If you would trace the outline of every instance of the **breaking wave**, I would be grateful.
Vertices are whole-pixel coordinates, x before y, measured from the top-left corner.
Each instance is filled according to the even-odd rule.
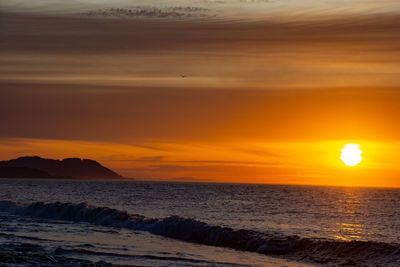
[[[373,262],[380,263],[387,262],[394,263],[400,263],[400,244],[368,241],[346,241],[322,239],[301,238],[297,236],[282,236],[243,229],[237,230],[227,227],[215,226],[190,218],[185,218],[178,216],[171,216],[163,218],[151,218],[106,207],[98,207],[89,205],[85,203],[76,204],[55,202],[51,203],[37,202],[29,204],[20,204],[8,201],[0,201],[0,211],[7,212],[19,215],[58,220],[93,223],[97,225],[124,228],[134,230],[147,231],[151,233],[189,242],[255,252],[268,255],[280,255],[287,258],[324,264],[361,265]]]

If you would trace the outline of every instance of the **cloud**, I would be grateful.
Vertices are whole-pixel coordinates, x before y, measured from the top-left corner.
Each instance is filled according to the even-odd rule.
[[[263,148],[261,149],[238,149],[238,152],[242,152],[259,156],[270,157],[282,157],[282,155],[276,152],[270,151],[274,149]]]
[[[195,141],[263,140],[309,140],[367,138],[375,138],[398,139],[398,120],[400,95],[397,89],[379,89],[308,90],[302,91],[290,90],[280,91],[199,89],[195,90],[152,88],[141,89],[133,87],[129,87],[111,94],[96,93],[98,86],[37,84],[33,83],[9,84],[2,83],[0,93],[0,118],[4,127],[0,127],[0,136],[7,137],[100,141],[119,143],[134,143],[145,146],[144,140],[159,140],[164,143],[176,140]],[[149,144],[158,151],[162,148]],[[79,90],[86,87],[87,91]]]
[[[143,140],[158,140],[162,143],[178,140],[209,142],[240,140],[296,140],[352,138],[356,137],[398,139],[397,120],[400,84],[398,63],[400,59],[399,15],[354,16],[308,21],[201,21],[158,23],[140,20],[113,20],[16,14],[5,14],[2,18],[2,27],[0,47],[0,119],[5,127],[0,127],[0,137],[9,137],[96,141],[144,144]],[[179,78],[182,73],[189,75],[186,79]],[[259,153],[248,148],[249,155]]]
[[[321,175],[316,175],[311,171],[304,169],[291,167],[273,166],[249,166],[233,165],[229,166],[225,165],[192,165],[170,164],[166,164],[162,165],[153,165],[145,167],[115,169],[126,177],[137,179],[162,180],[189,181],[197,181],[242,182],[269,183],[276,183],[280,181],[290,182],[297,181],[299,173],[304,175],[303,182],[321,178]],[[189,179],[186,177],[197,177],[193,179]],[[179,179],[175,177],[185,177]]]
[[[152,6],[145,7],[137,6],[130,8],[110,8],[100,9],[88,11],[83,13],[83,15],[91,17],[106,17],[129,18],[138,18],[136,17],[145,18],[177,18],[198,17],[202,17],[206,16],[209,9],[204,8],[200,7],[184,6],[164,7],[165,8],[151,7]]]
[[[146,162],[159,162],[163,161],[164,157],[165,156],[155,156],[151,157],[142,157],[131,161]]]
[[[322,20],[281,22],[264,20],[255,22],[239,21],[230,22],[209,20],[201,21],[172,21],[168,23],[155,23],[138,20],[113,20],[98,18],[90,19],[64,16],[60,17],[43,17],[32,15],[4,14],[2,18],[2,31],[1,36],[4,41],[0,43],[1,51],[30,51],[51,53],[56,52],[72,52],[80,54],[101,52],[116,53],[131,51],[150,50],[154,52],[158,50],[181,51],[201,48],[201,51],[215,52],[216,48],[238,52],[249,45],[246,50],[255,52],[262,47],[270,49],[276,53],[280,52],[276,46],[280,44],[280,51],[292,47],[298,52],[306,48],[317,52],[327,48],[343,49],[342,44],[353,45],[359,44],[368,49],[386,49],[398,47],[398,27],[399,15],[377,15],[349,16],[337,18],[326,18]],[[186,10],[192,7],[174,7],[175,10]]]

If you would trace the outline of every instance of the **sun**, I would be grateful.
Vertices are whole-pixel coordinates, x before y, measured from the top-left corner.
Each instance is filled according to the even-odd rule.
[[[359,164],[361,162],[362,158],[361,154],[363,153],[363,152],[358,144],[346,144],[341,150],[341,159],[344,163],[345,165],[350,166],[355,166]]]

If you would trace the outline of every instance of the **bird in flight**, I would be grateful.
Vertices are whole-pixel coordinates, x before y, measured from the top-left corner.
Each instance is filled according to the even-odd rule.
[[[179,75],[182,77],[180,78],[186,78],[188,76],[184,74]]]

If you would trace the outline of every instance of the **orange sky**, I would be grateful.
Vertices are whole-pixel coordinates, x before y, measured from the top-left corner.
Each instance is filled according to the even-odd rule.
[[[332,16],[321,19],[292,21],[272,20],[248,21],[170,21],[161,23],[147,20],[124,20],[8,13],[2,15],[0,33],[0,159],[4,160],[25,155],[38,155],[51,158],[80,157],[95,159],[125,176],[140,179],[305,184],[323,184],[377,186],[400,186],[400,168],[397,163],[400,153],[399,117],[400,111],[400,17],[394,14]],[[360,143],[364,159],[358,167],[347,167],[340,160],[340,150],[345,143]],[[182,80],[182,72],[188,76]]]

